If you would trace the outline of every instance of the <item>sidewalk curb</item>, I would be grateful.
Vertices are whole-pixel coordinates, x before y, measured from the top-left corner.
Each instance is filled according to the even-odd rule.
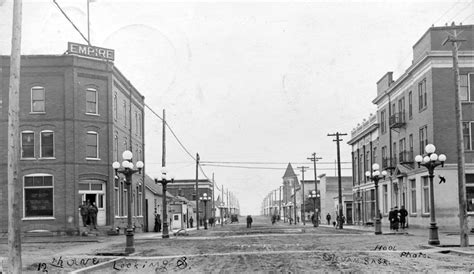
[[[435,246],[423,244],[419,246],[423,247],[421,248],[436,250],[435,252],[446,253],[453,253],[458,255],[469,256],[474,256],[474,252],[472,251],[467,251],[454,249],[449,247]]]

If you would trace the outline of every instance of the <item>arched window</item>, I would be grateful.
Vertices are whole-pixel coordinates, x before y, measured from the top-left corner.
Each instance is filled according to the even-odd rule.
[[[32,131],[22,131],[21,134],[21,158],[35,158],[35,145],[34,138],[35,140],[34,132]]]
[[[98,159],[99,157],[99,136],[97,132],[92,131],[88,131],[87,133],[86,144],[86,158],[91,159]]]
[[[44,113],[45,111],[45,88],[40,86],[36,86],[31,88],[31,112],[34,113]]]
[[[40,143],[40,150],[41,154],[40,157],[43,158],[51,158],[55,157],[54,152],[54,132],[50,130],[43,130],[45,131],[41,131],[40,138],[41,138]]]

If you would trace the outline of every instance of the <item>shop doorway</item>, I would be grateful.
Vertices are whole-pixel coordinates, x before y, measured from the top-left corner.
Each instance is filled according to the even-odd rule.
[[[106,225],[106,212],[105,205],[106,201],[105,188],[106,190],[105,182],[93,180],[89,180],[87,181],[83,181],[79,182],[79,193],[81,196],[81,202],[85,201],[89,201],[92,205],[94,202],[98,209],[97,218],[97,225],[102,226]]]

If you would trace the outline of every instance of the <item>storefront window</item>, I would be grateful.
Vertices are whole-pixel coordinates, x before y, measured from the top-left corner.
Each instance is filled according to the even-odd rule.
[[[29,218],[40,217],[53,217],[53,177],[50,175],[30,175],[24,177],[24,203],[25,205],[24,216]]]

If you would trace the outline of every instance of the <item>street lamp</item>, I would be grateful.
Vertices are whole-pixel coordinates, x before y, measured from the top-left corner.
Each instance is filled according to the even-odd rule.
[[[429,238],[428,243],[431,245],[439,245],[440,243],[438,235],[438,228],[436,224],[435,216],[434,195],[433,181],[434,173],[435,168],[440,165],[444,168],[444,162],[446,161],[446,157],[443,153],[438,156],[435,152],[436,148],[433,144],[428,144],[425,148],[426,155],[417,155],[414,160],[418,163],[418,167],[423,166],[427,168],[428,170],[430,181],[430,225]]]
[[[367,170],[365,174],[368,179],[374,181],[375,189],[375,197],[376,203],[375,210],[376,208],[375,217],[375,234],[377,235],[382,234],[381,225],[380,212],[379,207],[378,186],[378,184],[379,180],[384,179],[387,175],[387,171],[383,170],[381,173],[379,170],[379,165],[375,162],[372,166],[372,172],[368,171]]]
[[[211,197],[208,196],[207,193],[203,193],[203,195],[204,196],[200,197],[200,200],[204,202],[204,228],[205,230],[208,229],[207,226],[207,202],[211,200]]]
[[[125,253],[130,254],[135,252],[134,243],[134,232],[132,226],[132,175],[137,172],[140,174],[144,164],[142,161],[137,161],[136,164],[137,169],[134,169],[134,164],[130,161],[132,161],[133,155],[131,151],[127,150],[123,152],[122,157],[124,161],[121,164],[117,161],[112,164],[112,166],[115,171],[115,175],[118,176],[119,173],[125,175],[125,182],[127,186],[128,198],[128,214],[127,218],[128,222],[126,232],[126,244]],[[122,166],[121,170],[118,169]]]
[[[223,210],[225,206],[224,202],[221,202],[219,206],[220,211],[221,225],[222,226],[223,226],[224,218],[223,214]]]
[[[318,219],[319,212],[316,207],[316,201],[319,196],[319,193],[316,193],[316,190],[312,190],[308,196],[308,198],[313,200],[314,210],[314,214],[313,225],[314,227],[318,227],[319,223],[319,217]]]
[[[173,183],[174,181],[174,175],[167,175],[168,172],[166,167],[162,167],[161,172],[161,181],[157,178],[155,178],[155,183],[161,183],[163,191],[162,192],[162,202],[163,206],[162,207],[163,223],[163,227],[162,238],[169,238],[169,232],[167,218],[168,220],[167,213],[167,205],[166,198],[167,184],[169,183]]]

